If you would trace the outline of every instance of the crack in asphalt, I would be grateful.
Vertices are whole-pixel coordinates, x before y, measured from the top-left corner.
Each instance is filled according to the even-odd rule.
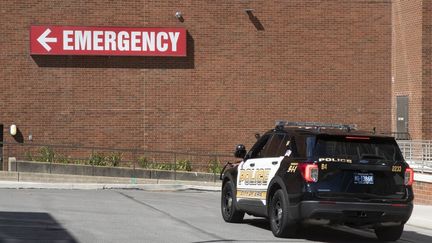
[[[204,230],[200,228],[193,225],[186,221],[176,217],[171,214],[157,208],[151,205],[137,199],[132,196],[129,195],[122,192],[116,191],[119,194],[139,204],[147,207],[170,218],[177,222],[178,222],[187,226],[203,234],[207,235],[216,239],[219,241],[225,241],[230,242],[235,241],[230,239],[226,239],[210,232]]]

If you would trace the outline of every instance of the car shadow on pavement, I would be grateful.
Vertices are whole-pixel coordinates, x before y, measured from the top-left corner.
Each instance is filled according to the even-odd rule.
[[[79,242],[48,213],[30,212],[0,212],[0,242],[68,242],[73,243]]]
[[[427,243],[432,242],[432,236],[422,234],[417,232],[405,230],[403,233],[401,238],[404,239],[408,239],[411,241],[418,242],[422,242]]]
[[[299,231],[297,237],[294,239],[303,240],[315,241],[324,242],[382,242],[375,238],[375,233],[371,230],[360,230],[352,229],[345,227],[333,227],[313,225],[309,225],[307,226],[303,226]],[[405,230],[401,238],[398,242],[405,242],[404,240],[415,242],[422,242],[427,243],[432,242],[432,236],[430,236],[411,231]],[[270,227],[269,223],[266,219],[260,218],[255,218],[253,219],[245,219],[243,222],[250,225],[270,231]]]

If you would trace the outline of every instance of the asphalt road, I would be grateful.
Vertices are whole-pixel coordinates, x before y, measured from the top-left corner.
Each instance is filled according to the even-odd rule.
[[[183,242],[378,242],[372,232],[361,230],[354,230],[343,227],[333,227],[313,226],[303,229],[296,239],[280,239],[273,237],[267,222],[263,219],[248,217],[243,224],[228,224],[221,219],[219,208],[219,192],[186,191],[174,192],[149,192],[134,190],[27,190],[1,189],[0,194],[0,242],[174,242],[178,243]],[[407,226],[400,242],[432,242],[432,230]]]

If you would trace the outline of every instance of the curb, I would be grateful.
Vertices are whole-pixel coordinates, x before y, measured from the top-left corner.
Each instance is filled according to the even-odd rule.
[[[89,190],[118,189],[129,189],[153,191],[169,191],[190,190],[213,191],[220,191],[221,185],[221,181],[212,181],[214,182],[195,180],[184,180],[162,179],[139,178],[95,176],[56,174],[39,173],[19,172],[6,172],[0,171],[0,189],[66,189]]]
[[[219,191],[221,187],[213,186],[190,185],[177,183],[155,184],[112,184],[90,183],[50,183],[28,182],[22,182],[0,181],[0,189],[51,189],[74,190],[101,190],[124,189],[136,190],[151,191],[178,191],[187,190],[210,191],[214,192]]]

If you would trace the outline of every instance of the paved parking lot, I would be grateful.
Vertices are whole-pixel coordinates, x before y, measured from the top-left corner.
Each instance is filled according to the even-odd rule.
[[[265,219],[248,217],[243,224],[227,224],[222,220],[219,210],[219,192],[188,191],[168,192],[150,192],[135,190],[49,190],[43,189],[29,190],[1,189],[0,212],[0,242],[53,242],[195,242],[349,242],[378,242],[372,232],[350,229],[342,227],[321,227],[315,226],[303,229],[297,239],[280,239],[274,238]],[[432,242],[432,231],[427,229],[408,226],[400,242]]]

